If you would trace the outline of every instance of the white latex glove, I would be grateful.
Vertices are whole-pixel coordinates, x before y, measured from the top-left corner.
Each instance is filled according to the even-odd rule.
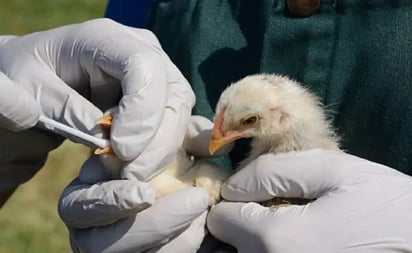
[[[78,179],[74,181],[64,190],[59,203],[59,214],[69,228],[72,248],[76,252],[139,252],[147,250],[151,252],[194,252],[199,248],[206,233],[205,228],[206,211],[208,204],[208,193],[201,188],[190,188],[179,191],[154,201],[154,193],[152,188],[146,183],[133,180],[110,180],[110,175],[102,175],[101,162],[95,157],[91,157],[83,166],[81,170],[81,178],[108,180],[103,182],[92,185],[82,184]],[[202,155],[208,148],[208,141],[203,142],[204,138],[210,139],[210,132],[213,127],[213,123],[204,117],[192,116],[189,122],[183,147],[193,155]]]
[[[59,214],[69,228],[71,245],[74,252],[139,252],[146,251],[153,252],[164,249],[158,252],[195,252],[200,245],[205,234],[205,220],[208,203],[208,193],[201,188],[186,188],[157,200],[153,203],[153,196],[148,197],[151,188],[144,183],[131,180],[115,180],[93,185],[83,185],[76,179],[65,190],[59,204]]]
[[[412,178],[388,167],[337,151],[311,150],[311,151],[274,155],[263,155],[230,178],[222,188],[222,197],[231,201],[264,201],[276,196],[282,197],[317,198],[314,202],[303,206],[290,206],[281,208],[274,212],[256,203],[227,202],[218,204],[209,213],[207,224],[211,233],[219,239],[235,246],[239,252],[300,252],[357,252],[361,253],[374,252],[412,252]]]
[[[194,95],[188,83],[163,51],[154,35],[150,31],[127,27],[107,19],[99,19],[23,36],[0,36],[0,72],[6,74],[0,76],[1,93],[0,98],[0,126],[14,130],[25,129],[36,123],[39,112],[30,97],[36,101],[45,115],[56,120],[85,132],[101,135],[100,127],[95,127],[96,120],[102,116],[102,111],[119,103],[119,113],[114,116],[111,138],[113,148],[118,157],[131,162],[125,168],[125,178],[132,177],[143,180],[155,173],[155,171],[170,161],[183,141],[184,133],[194,101]],[[8,178],[7,187],[16,186],[29,178],[42,166],[47,153],[61,142],[60,138],[36,130],[32,130],[25,135],[26,141],[22,143],[21,138],[6,130],[0,130],[1,143],[0,148],[0,168],[1,178]],[[17,90],[20,94],[15,101],[19,106],[12,110],[14,104],[10,100]],[[27,99],[28,111],[21,104],[22,99]],[[0,189],[5,180],[0,179]],[[39,145],[44,145],[41,149],[35,149]],[[37,143],[28,140],[35,139]]]

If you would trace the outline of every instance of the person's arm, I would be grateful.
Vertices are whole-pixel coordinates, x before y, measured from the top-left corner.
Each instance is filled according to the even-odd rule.
[[[141,0],[137,1],[133,0],[109,0],[106,10],[105,17],[112,19],[125,25],[141,28],[145,28],[148,15],[154,0]]]
[[[0,72],[0,128],[3,128],[13,132],[17,132],[25,130],[35,125],[41,113],[41,108],[30,94],[28,94],[25,90],[20,88],[11,81],[4,73]],[[0,209],[15,190],[16,186],[0,191]],[[0,36],[0,44],[5,42],[9,37]]]
[[[224,199],[231,201],[218,204],[210,211],[207,223],[209,231],[217,238],[235,246],[239,252],[408,252],[412,252],[412,237],[410,230],[412,223],[412,178],[388,167],[353,156],[340,151],[311,150],[302,152],[295,152],[277,155],[263,155],[230,178],[222,188],[222,195]],[[305,198],[317,200],[305,205],[292,205],[278,208],[274,211],[256,203],[268,200],[274,197]]]

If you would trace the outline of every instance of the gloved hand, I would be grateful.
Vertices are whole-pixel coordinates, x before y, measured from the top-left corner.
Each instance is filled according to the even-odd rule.
[[[208,203],[208,193],[201,188],[189,188],[181,190],[159,199],[154,202],[154,195],[150,187],[145,183],[132,180],[115,180],[93,185],[84,185],[75,179],[65,190],[59,203],[59,214],[70,230],[70,242],[74,252],[155,252],[195,252],[199,246],[205,234],[205,222]]]
[[[134,180],[113,180],[89,185],[81,183],[77,178],[64,191],[59,202],[59,214],[69,229],[72,248],[76,252],[140,252],[144,251],[155,252],[195,252],[199,247],[205,235],[206,212],[208,205],[208,193],[201,188],[189,188],[178,191],[155,201],[153,189],[146,183]],[[193,115],[190,119],[187,129],[183,146],[188,153],[198,156],[208,153],[208,141],[213,123],[205,118]],[[100,160],[93,156],[82,166],[81,173],[89,178],[103,179],[111,175],[99,175],[102,170]]]
[[[0,147],[0,192],[12,188],[29,179],[43,164],[48,152],[62,142],[62,138],[34,129],[21,133],[15,134],[5,129],[17,130],[25,129],[36,124],[40,108],[44,115],[88,133],[102,135],[100,128],[95,126],[96,120],[102,116],[102,111],[118,104],[120,112],[115,115],[111,135],[111,140],[114,151],[119,158],[130,162],[126,165],[124,178],[133,177],[143,180],[172,159],[183,140],[185,130],[194,101],[194,95],[188,83],[163,51],[154,35],[150,31],[127,27],[106,19],[98,19],[79,24],[72,25],[19,37],[15,36],[0,36],[0,72],[6,74],[0,76],[0,91],[7,89],[7,93],[1,92],[0,109],[0,136],[2,140]],[[20,95],[14,100],[13,95],[17,90]],[[21,101],[27,99],[27,104],[23,106]],[[81,141],[69,136],[72,140]]]
[[[223,187],[222,197],[233,202],[220,203],[209,212],[207,223],[210,232],[219,239],[235,246],[239,252],[363,252],[412,252],[412,181],[411,177],[389,168],[339,151],[313,150],[276,155],[269,154],[259,157],[229,179]],[[315,202],[302,206],[286,206],[273,211],[256,203],[238,203],[243,202],[268,200],[275,196],[283,197],[316,198]]]

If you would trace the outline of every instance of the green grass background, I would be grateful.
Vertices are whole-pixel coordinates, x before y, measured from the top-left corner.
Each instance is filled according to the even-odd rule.
[[[71,179],[77,175],[79,167],[89,153],[88,149],[80,145],[66,141],[62,146],[52,152],[44,168],[29,182],[21,186],[0,211],[0,253],[50,253],[71,252],[68,242],[68,234],[64,225],[60,220],[57,213],[57,200],[64,187],[68,184]],[[0,5],[0,35],[9,34],[20,35],[36,31],[49,29],[63,25],[79,22],[103,16],[107,1],[91,0],[37,0],[33,1],[21,0],[1,0]]]

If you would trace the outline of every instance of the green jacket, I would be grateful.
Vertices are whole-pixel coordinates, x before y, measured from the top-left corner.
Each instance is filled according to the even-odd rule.
[[[306,85],[323,99],[323,103],[333,112],[333,122],[342,140],[343,148],[349,152],[390,166],[404,172],[412,174],[412,66],[412,1],[392,0],[323,0],[319,9],[314,15],[303,18],[296,17],[289,11],[285,1],[267,0],[179,0],[173,1],[155,1],[149,20],[149,27],[158,37],[165,50],[190,82],[197,95],[197,102],[193,113],[212,118],[215,105],[221,92],[229,83],[237,80],[246,75],[260,72],[285,74],[294,78]],[[244,154],[244,149],[236,149],[232,155],[234,160],[239,160],[239,154]]]

